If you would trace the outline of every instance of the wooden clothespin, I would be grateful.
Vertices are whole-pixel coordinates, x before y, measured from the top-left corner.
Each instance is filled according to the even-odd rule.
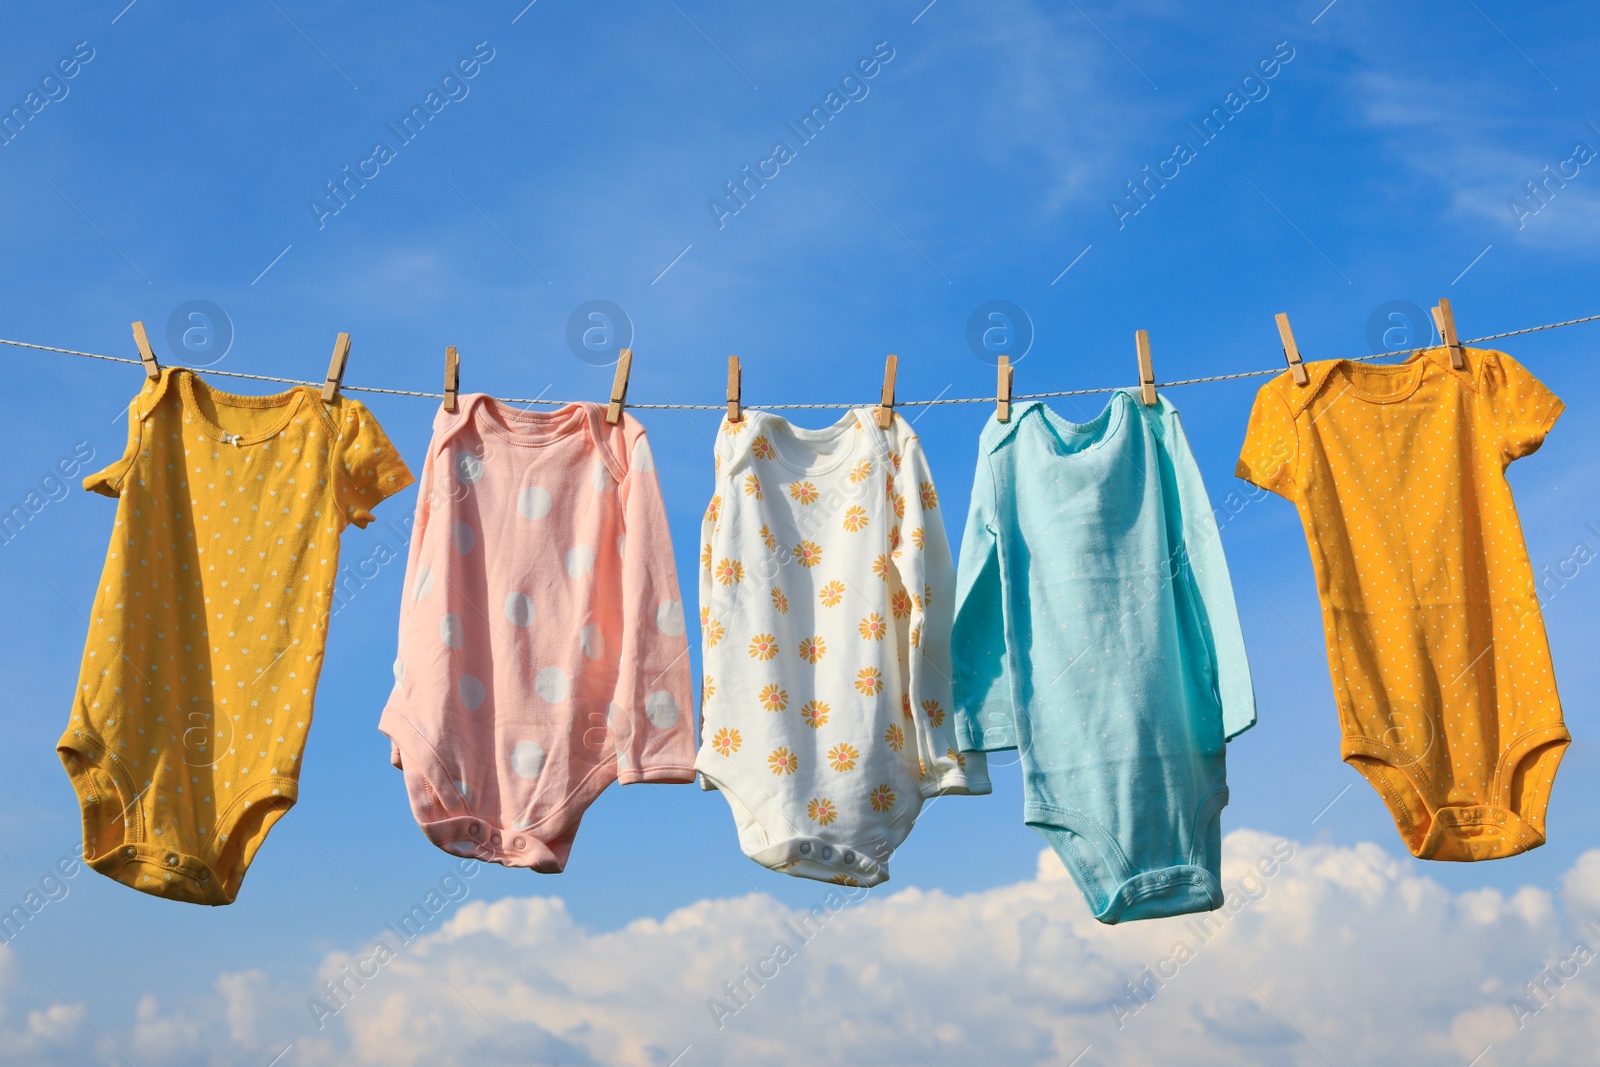
[[[331,403],[337,396],[342,380],[350,350],[350,340],[348,332],[340,332],[337,336],[321,395],[323,403]]]
[[[452,346],[446,346],[444,389],[442,407],[447,413],[454,413],[457,409],[457,405],[459,385],[459,356],[456,348]]]
[[[1011,414],[1012,395],[1014,368],[1012,367],[1008,356],[1002,354],[998,357],[997,372],[997,403],[996,420],[1003,423],[1009,421]]]
[[[1299,386],[1305,386],[1310,382],[1300,353],[1293,336],[1288,318],[1285,313],[1277,313],[1276,320],[1284,354],[1294,381]]]
[[[606,419],[607,424],[614,425],[621,421],[631,369],[632,350],[624,347],[619,353]]]
[[[1141,402],[1148,406],[1156,405],[1158,400],[1147,331],[1141,329],[1136,331],[1136,347],[1141,389]]]
[[[738,423],[742,420],[741,397],[741,369],[739,357],[731,354],[728,359],[727,394],[727,420],[731,423]]]
[[[1432,309],[1432,314],[1443,343],[1450,350],[1451,364],[1454,369],[1461,370],[1466,369],[1466,362],[1463,350],[1459,343],[1450,303],[1447,298],[1441,298],[1439,304]]]
[[[140,355],[140,359],[148,379],[155,379],[160,377],[160,367],[149,341],[142,321],[136,321],[131,324],[134,338]]]
[[[880,404],[877,410],[877,420],[880,429],[888,429],[893,425],[894,411],[895,381],[897,369],[897,355],[891,354],[887,356],[885,375]]]

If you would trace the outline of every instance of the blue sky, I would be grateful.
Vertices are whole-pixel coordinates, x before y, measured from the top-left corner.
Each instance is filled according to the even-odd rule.
[[[743,357],[746,402],[873,402],[886,352],[899,354],[901,398],[988,395],[995,377],[965,336],[973,309],[998,298],[1025,309],[1035,340],[1016,371],[1019,392],[1128,385],[1136,378],[1132,331],[1147,328],[1161,380],[1273,367],[1281,361],[1271,315],[1287,310],[1308,360],[1418,343],[1404,315],[1448,295],[1465,338],[1599,312],[1600,162],[1566,163],[1600,150],[1593,9],[1572,1],[1528,11],[1504,0],[1209,5],[961,3],[735,5],[696,1],[316,5],[284,0],[218,5],[121,0],[13,11],[0,41],[0,107],[54,96],[0,147],[2,337],[127,356],[136,317],[169,361],[168,321],[192,300],[222,308],[233,341],[217,370],[320,379],[337,331],[352,333],[349,384],[437,390],[445,345],[461,349],[463,388],[506,396],[604,400],[611,374],[568,348],[568,317],[587,300],[613,301],[633,324],[635,402],[719,403],[727,354]],[[23,1062],[237,1063],[404,1060],[433,1038],[388,1033],[373,995],[331,1030],[308,1034],[319,966],[362,947],[438,882],[454,863],[417,831],[376,723],[389,683],[402,566],[384,569],[335,619],[297,807],[262,848],[235,906],[209,910],[146,898],[85,870],[0,953],[0,1027]],[[1456,918],[1411,935],[1422,954],[1460,936],[1491,946],[1454,964],[1473,981],[1438,992],[1407,1026],[1439,1041],[1411,1049],[1417,1062],[1454,1062],[1461,1043],[1507,1041],[1462,1022],[1549,964],[1600,891],[1600,799],[1592,721],[1599,581],[1576,547],[1600,551],[1592,359],[1599,323],[1500,341],[1570,404],[1546,448],[1511,469],[1536,571],[1551,568],[1546,617],[1573,742],[1553,792],[1549,845],[1523,858],[1460,867],[1409,859],[1378,796],[1342,763],[1309,561],[1294,511],[1277,498],[1250,500],[1223,528],[1260,700],[1260,724],[1231,746],[1226,826],[1300,844],[1299,891],[1376,928],[1365,886],[1396,907],[1419,894]],[[137,368],[7,348],[14,404],[1,429],[0,508],[43,486],[52,499],[0,553],[11,742],[0,750],[0,901],[8,908],[79,842],[76,804],[52,749],[66,716],[114,504],[48,480],[59,461],[92,448],[97,468],[120,453]],[[448,921],[508,924],[558,904],[598,960],[606,937],[659,919],[678,932],[710,913],[736,926],[761,909],[810,908],[823,890],[744,861],[722,799],[688,787],[610,789],[587,815],[567,873],[555,878],[484,867]],[[1165,933],[1086,930],[1083,902],[1040,874],[1042,839],[1023,825],[1016,768],[999,769],[994,796],[936,803],[895,858],[894,880],[850,915],[865,928],[901,906],[951,914],[1047,886],[1052,968],[1073,970],[1092,941],[1105,973],[1049,1011],[1017,1001],[1018,1025],[1066,1020],[1018,1063],[1099,1042],[1083,1063],[1120,1061],[1103,1006]],[[1320,992],[1269,985],[1306,964],[1242,926],[1232,936],[1275,1015],[1244,986],[1141,1013],[1140,1050],[1196,1032],[1222,1062],[1307,1063],[1315,1048],[1273,1035],[1280,1013],[1332,1050],[1356,1048]],[[538,1029],[497,1044],[483,1023],[540,1011],[483,1004],[458,1025],[485,1034],[429,1054],[664,1064],[687,1042],[701,1063],[759,1047],[584,1014],[607,1041]],[[691,605],[696,523],[709,491],[714,412],[639,412],[650,432]],[[1172,389],[1215,502],[1246,489],[1231,473],[1258,378]],[[883,1025],[922,1026],[887,1003],[877,1015],[820,977],[812,999],[860,1024],[859,1063],[967,1062],[962,1037],[929,1035],[915,1051]],[[954,539],[959,537],[984,404],[917,415]],[[427,400],[360,395],[415,464],[434,410]],[[803,144],[790,128],[875,54],[879,64],[822,132]],[[1354,954],[1305,912],[1302,932],[1332,974],[1360,975]],[[725,185],[772,157],[779,140],[793,153],[733,214]],[[393,154],[333,212],[324,185],[371,158],[380,139]],[[1193,155],[1134,212],[1124,187],[1171,158],[1182,139]],[[656,979],[700,1019],[714,991],[664,964]],[[448,101],[408,143],[389,129],[433,91]],[[1249,100],[1208,143],[1191,128],[1233,93]],[[425,957],[472,965],[476,934],[443,935]],[[383,521],[343,538],[351,562],[397,536]],[[424,1015],[432,993],[397,969],[392,993]],[[582,952],[554,976],[585,1011]],[[850,975],[841,946],[810,951],[803,966]],[[711,949],[687,936],[666,954],[690,969]],[[1068,419],[1093,415],[1103,396],[1053,401]],[[1527,198],[1545,168],[1577,175]],[[378,510],[398,524],[413,506],[410,492]],[[1525,921],[1539,932],[1518,949],[1504,924]],[[474,77],[440,84],[461,59],[477,56]],[[1541,1036],[1553,1058],[1569,1050],[1553,1024]],[[954,1006],[943,1026],[983,1030]]]

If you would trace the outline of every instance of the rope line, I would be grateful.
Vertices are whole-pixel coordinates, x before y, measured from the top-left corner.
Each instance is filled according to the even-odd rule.
[[[140,366],[140,359],[102,354],[0,338],[0,344],[22,348]],[[1280,374],[1284,368],[1273,368],[1158,382],[1157,388],[1170,388]],[[1508,331],[1460,341],[1463,346],[1591,322],[1600,321],[1600,314]],[[321,387],[323,382],[205,368],[186,368],[209,375],[245,379],[297,386]],[[839,410],[871,405],[858,402],[840,403],[799,403],[756,405],[742,405],[748,410]],[[340,385],[341,391],[441,400],[444,394],[372,386]],[[1111,393],[1122,387],[1093,388],[1013,394],[1013,402],[1050,398]],[[996,402],[994,396],[897,401],[895,407],[923,407]],[[638,410],[671,410],[724,411],[726,404],[630,403],[625,407]],[[498,401],[521,406],[544,405],[561,407],[574,401],[503,397]],[[1357,361],[1412,355],[1437,345],[1351,357]]]

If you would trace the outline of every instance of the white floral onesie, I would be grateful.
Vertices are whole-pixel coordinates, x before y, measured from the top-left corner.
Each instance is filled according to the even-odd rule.
[[[898,415],[889,431],[879,430],[873,409],[864,407],[823,430],[803,430],[767,413],[750,412],[738,423],[723,422],[716,444],[716,489],[702,525],[700,592],[704,672],[702,742],[696,765],[705,787],[722,790],[733,813],[744,853],[763,866],[801,877],[871,886],[888,879],[887,860],[909,832],[926,797],[990,792],[984,754],[958,752],[952,709],[949,651],[955,574],[934,486],[916,435]]]

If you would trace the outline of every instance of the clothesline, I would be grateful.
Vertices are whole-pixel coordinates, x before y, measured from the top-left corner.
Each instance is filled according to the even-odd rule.
[[[1281,374],[1283,366],[1155,383],[1159,389]],[[100,360],[140,365],[139,358],[122,357],[0,338],[0,344]],[[1600,314],[1461,340],[1461,345],[1469,345],[1600,320]],[[321,387],[322,382],[205,368],[192,368],[210,375],[303,386]],[[440,400],[444,394],[382,387],[340,384],[341,391],[412,397]],[[743,406],[749,410],[847,409],[862,406],[860,401],[837,403],[789,403]],[[1111,393],[1122,387],[1098,387],[1081,389],[1014,394],[1013,401]],[[992,396],[895,401],[896,408],[996,402]],[[627,403],[629,409],[720,411],[726,409],[724,404]],[[540,398],[501,397],[501,402],[523,406],[539,405],[562,406],[573,402]],[[1433,345],[1413,349],[1374,353],[1351,358],[1361,361],[1415,354]]]

